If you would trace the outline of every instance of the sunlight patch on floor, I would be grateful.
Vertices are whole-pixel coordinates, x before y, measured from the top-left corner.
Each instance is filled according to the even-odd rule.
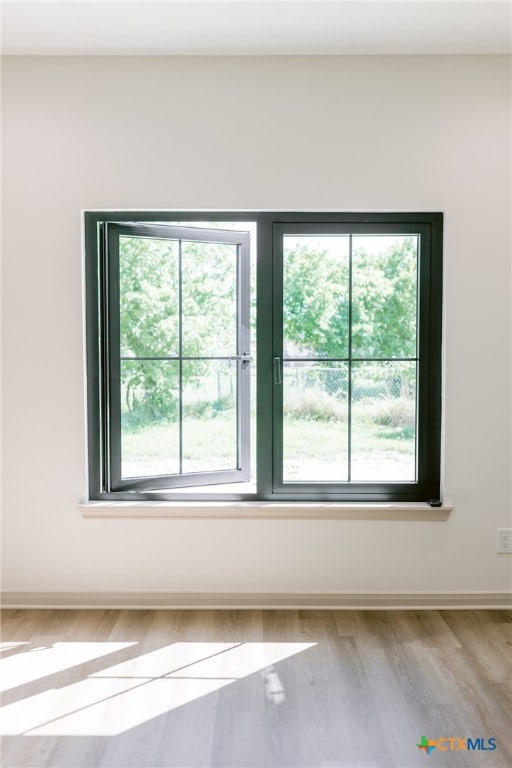
[[[0,642],[0,653],[6,652],[20,648],[25,645],[29,645],[29,641],[25,641],[21,642]]]
[[[261,693],[276,704],[285,699],[279,680],[279,697],[272,696],[269,688],[276,688],[278,677],[274,665],[316,645],[316,643],[257,642],[239,643],[210,643],[178,642],[109,667],[93,674],[81,681],[58,688],[53,688],[0,708],[0,733],[6,735],[50,735],[55,736],[88,735],[116,735],[208,694],[215,692],[253,673],[270,670],[271,674],[261,674],[265,683]],[[69,661],[71,649],[62,648],[67,643],[55,643]],[[70,645],[121,645],[123,644],[68,644]],[[60,669],[70,666],[62,661]]]
[[[62,671],[74,666],[90,661],[137,644],[136,642],[57,642],[49,646],[40,645],[24,649],[24,651],[0,660],[0,691],[4,691]]]

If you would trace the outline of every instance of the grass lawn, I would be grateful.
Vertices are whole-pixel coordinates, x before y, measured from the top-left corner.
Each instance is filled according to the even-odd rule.
[[[287,418],[284,425],[286,477],[299,479],[310,463],[314,473],[319,479],[330,474],[329,467],[344,461],[347,449],[347,424],[342,422],[327,422]],[[415,448],[414,437],[394,427],[381,426],[355,417],[352,426],[352,449],[354,460],[360,464],[362,473],[372,475],[371,467],[378,465],[385,472],[383,464],[392,469],[397,479],[408,479],[414,462]],[[231,413],[225,413],[207,421],[197,418],[186,420],[184,425],[183,446],[184,470],[189,471],[228,468],[234,465],[235,416]],[[173,473],[178,471],[177,459],[179,435],[177,423],[167,422],[129,432],[123,432],[122,450],[125,475]]]

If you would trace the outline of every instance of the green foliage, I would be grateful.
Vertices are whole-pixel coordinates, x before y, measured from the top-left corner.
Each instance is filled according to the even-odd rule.
[[[416,350],[416,241],[414,237],[405,237],[386,248],[370,251],[358,247],[356,238],[353,258],[352,322],[352,354],[357,357],[414,357]],[[334,259],[327,250],[313,250],[305,245],[298,245],[292,250],[286,249],[284,259],[284,342],[296,347],[302,355],[337,357],[348,357],[349,311],[349,259]]]
[[[345,422],[347,419],[347,401],[338,398],[328,394],[325,390],[317,389],[308,389],[302,392],[292,392],[285,397],[284,414],[286,418],[290,417],[305,420],[331,422]]]
[[[403,398],[395,398],[397,399],[376,400],[366,408],[366,414],[375,424],[409,430],[414,429],[416,418],[415,419],[416,405],[414,400]]]
[[[163,421],[176,421],[178,414],[178,367],[176,362],[144,361],[121,361],[121,385],[123,430],[139,429],[147,425],[159,423]]]
[[[354,357],[414,357],[416,353],[416,301],[417,287],[416,272],[417,268],[416,241],[412,236],[382,251],[371,254],[362,250],[354,252],[353,314],[352,341]]]
[[[285,348],[292,345],[303,355],[338,357],[346,357],[348,353],[348,328],[349,306],[348,279],[348,262],[331,259],[326,251],[313,250],[305,245],[297,245],[292,249],[285,249],[283,282],[284,286],[283,331]]]
[[[416,331],[416,239],[404,236],[385,249],[364,249],[354,240],[352,306],[352,343],[354,356],[371,357],[415,356]],[[120,309],[121,355],[126,356],[176,356],[179,351],[179,253],[176,241],[123,237],[120,241]],[[347,357],[349,338],[349,264],[347,258],[334,258],[322,247],[308,245],[306,238],[284,252],[284,310],[283,315],[285,344],[305,356]],[[190,356],[231,355],[236,351],[236,284],[233,247],[211,243],[187,243],[183,247],[182,314],[183,354]],[[122,363],[123,427],[129,430],[177,419],[178,364],[170,361],[145,361]],[[284,404],[288,413],[314,420],[343,420],[346,409],[329,373],[325,373],[325,381],[315,381],[315,389],[297,394]],[[379,397],[410,398],[412,369],[388,369],[385,364],[377,364],[375,368],[368,368],[355,378],[352,390],[354,400]],[[188,406],[192,415],[206,419],[233,406],[233,400],[223,402],[223,392],[202,394],[207,379],[216,375],[209,362],[196,361],[183,365],[183,386],[199,394]],[[395,419],[397,427],[403,428],[403,421]]]
[[[234,402],[232,397],[226,396],[220,396],[213,400],[207,399],[198,400],[188,405],[185,410],[185,418],[209,419],[214,418],[230,410],[234,410]]]
[[[120,320],[121,354],[125,356],[177,356],[179,351],[179,254],[177,241],[126,237],[120,239]],[[234,266],[235,246],[192,242],[183,244],[182,311],[183,354],[187,356],[233,355],[236,351],[236,270]],[[178,363],[170,361],[141,361],[122,363],[122,388],[125,394],[124,405],[128,413],[123,418],[123,425],[128,429],[177,419],[178,379]],[[199,360],[183,364],[182,383],[192,389],[203,386],[204,376],[212,373],[208,362]],[[224,409],[218,399],[203,405],[214,413]]]

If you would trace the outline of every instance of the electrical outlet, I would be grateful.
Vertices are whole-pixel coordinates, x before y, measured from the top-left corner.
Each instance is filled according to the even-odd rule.
[[[497,553],[506,554],[512,554],[512,529],[500,528],[502,529],[497,529]]]

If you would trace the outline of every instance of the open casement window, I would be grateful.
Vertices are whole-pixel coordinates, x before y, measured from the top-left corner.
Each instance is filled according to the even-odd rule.
[[[177,487],[243,482],[249,479],[250,417],[249,234],[244,232],[176,226],[108,223],[103,226],[104,318],[103,338],[104,358],[104,483],[108,491],[170,489]],[[152,441],[159,440],[158,447],[147,445],[147,453],[134,456],[131,444],[138,422],[153,424]],[[202,440],[197,442],[197,414],[206,416]],[[208,416],[214,427],[210,436],[207,427]]]
[[[374,502],[436,502],[440,499],[441,427],[442,213],[212,211],[102,212],[85,212],[89,473],[89,497],[96,500]]]

